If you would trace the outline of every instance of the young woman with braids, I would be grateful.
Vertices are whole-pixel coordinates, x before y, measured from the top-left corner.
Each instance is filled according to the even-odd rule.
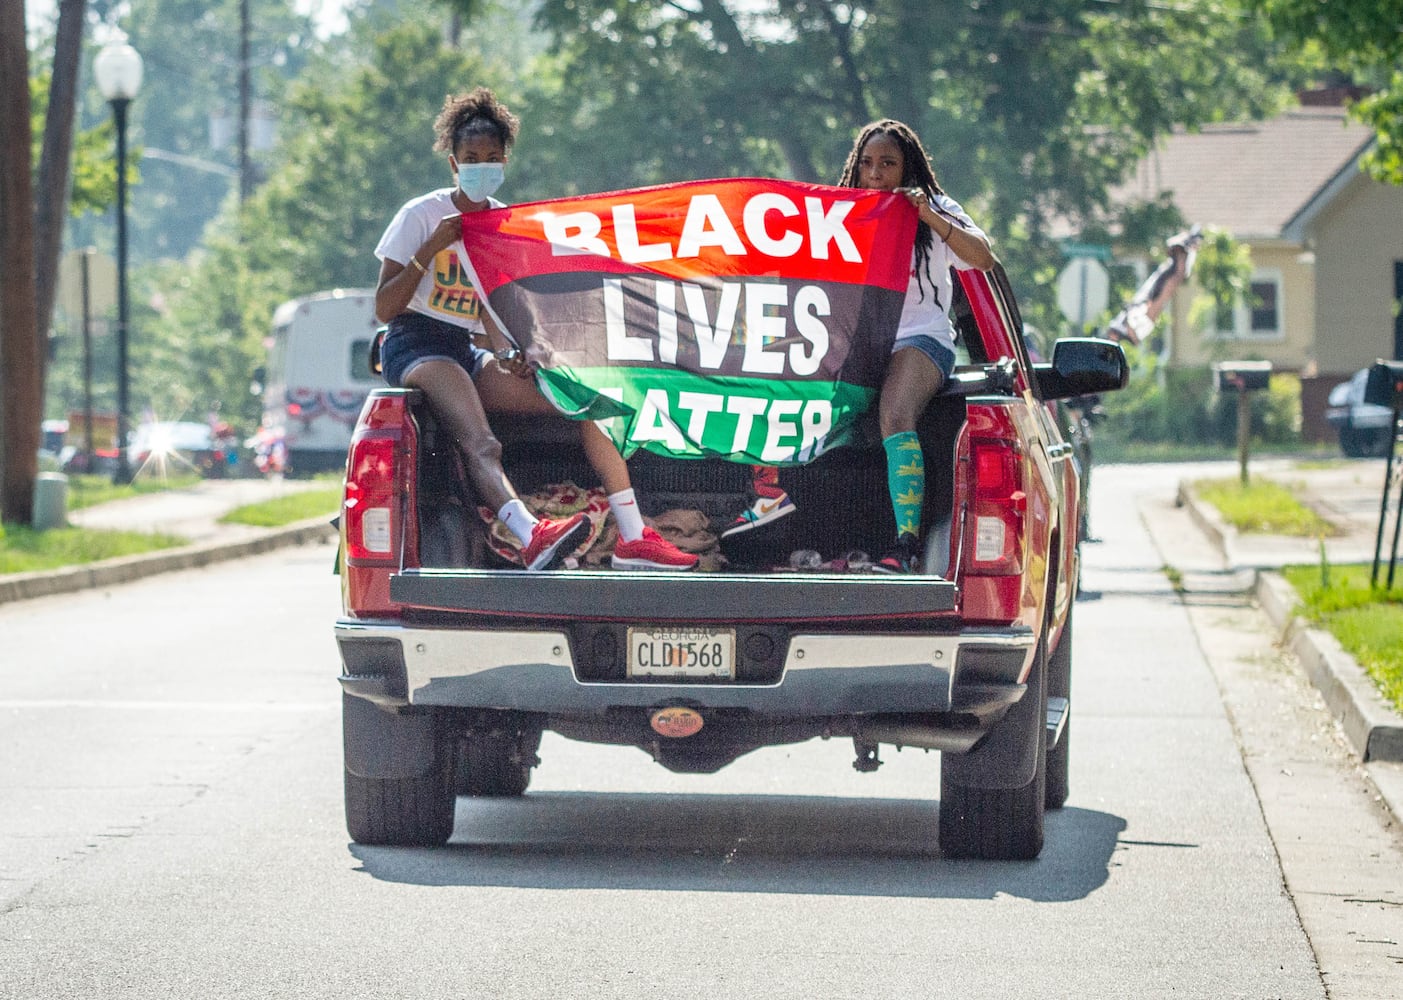
[[[435,123],[435,150],[446,154],[456,185],[429,192],[404,204],[389,224],[374,251],[381,262],[375,301],[377,318],[389,327],[380,355],[387,383],[420,389],[461,452],[469,476],[480,497],[522,544],[522,563],[529,569],[552,569],[587,536],[589,525],[582,513],[560,521],[538,520],[518,497],[501,464],[501,446],[490,427],[485,413],[552,414],[556,412],[534,386],[534,367],[484,310],[458,261],[467,257],[460,232],[462,214],[506,206],[492,196],[504,179],[504,170],[520,121],[484,86],[464,95],[447,97]],[[623,458],[609,439],[590,421],[579,422],[585,454],[602,481],[620,534],[611,562],[616,569],[692,569],[699,559],[676,548],[643,523]],[[472,341],[485,336],[491,352]]]
[[[879,396],[879,423],[888,465],[888,483],[898,536],[892,549],[874,567],[885,572],[913,572],[920,552],[921,513],[924,502],[924,456],[915,430],[919,417],[944,384],[954,366],[954,336],[948,313],[954,291],[950,267],[987,269],[996,263],[986,235],[937,182],[926,150],[913,129],[897,120],[885,119],[868,124],[857,137],[839,180],[840,186],[900,192],[919,212],[910,278],[890,361]],[[760,499],[737,519],[727,536],[759,526],[794,509],[770,470],[757,467],[755,488]]]

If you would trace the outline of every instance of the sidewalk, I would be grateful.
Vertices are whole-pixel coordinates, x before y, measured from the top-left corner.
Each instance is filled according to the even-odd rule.
[[[1214,507],[1195,498],[1191,482],[1180,483],[1178,501],[1221,559],[1224,571],[1235,576],[1252,594],[1277,631],[1280,645],[1296,657],[1336,720],[1393,814],[1403,820],[1403,716],[1380,695],[1372,680],[1329,632],[1312,627],[1296,614],[1297,595],[1276,570],[1288,565],[1318,565],[1323,555],[1330,564],[1372,563],[1378,539],[1385,464],[1382,460],[1350,460],[1324,467],[1300,466],[1286,459],[1253,462],[1250,474],[1290,486],[1299,498],[1340,529],[1340,534],[1323,540],[1241,533],[1224,523]],[[1382,537],[1380,579],[1386,581],[1399,493],[1391,488]],[[1403,574],[1402,558],[1397,572]]]
[[[225,480],[203,480],[192,486],[143,495],[68,512],[68,523],[82,527],[172,534],[189,540],[180,547],[56,570],[0,575],[0,603],[119,584],[158,573],[201,566],[269,551],[282,546],[330,540],[336,536],[328,515],[278,528],[219,523],[219,518],[235,508],[304,490],[321,488],[324,484],[312,481],[254,478]]]

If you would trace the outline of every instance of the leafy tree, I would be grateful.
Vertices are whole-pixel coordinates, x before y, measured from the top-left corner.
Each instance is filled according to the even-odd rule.
[[[1328,75],[1342,75],[1373,92],[1351,106],[1352,115],[1375,131],[1379,143],[1365,160],[1365,168],[1380,182],[1403,185],[1403,68],[1403,31],[1398,0],[1352,0],[1330,3],[1315,0],[1241,0],[1246,9],[1255,14],[1264,14],[1276,31]]]
[[[1274,72],[1270,37],[1231,0],[1183,4],[1088,4],[1081,0],[942,0],[921,5],[892,0],[779,0],[760,6],[713,0],[542,0],[538,22],[552,37],[552,60],[530,94],[534,107],[548,110],[541,176],[560,178],[562,193],[719,175],[780,173],[799,179],[834,181],[859,126],[882,115],[904,119],[923,135],[941,182],[986,225],[1004,262],[1032,282],[1023,286],[1031,319],[1054,327],[1051,285],[1062,258],[1047,234],[1050,219],[1067,217],[1115,229],[1106,190],[1170,128],[1269,113],[1286,97],[1285,71]]]
[[[477,56],[446,49],[439,27],[414,20],[378,34],[373,19],[353,30],[351,42],[369,47],[365,64],[342,60],[336,52],[314,59],[304,77],[288,91],[284,107],[288,128],[267,180],[241,208],[231,204],[206,234],[204,249],[184,265],[151,277],[165,291],[162,315],[152,318],[148,345],[140,359],[140,390],[167,409],[220,410],[226,419],[249,426],[256,422],[260,403],[248,393],[250,374],[263,357],[262,339],[279,302],[325,288],[373,286],[379,269],[371,251],[394,211],[411,196],[452,182],[445,159],[433,151],[433,120],[448,91],[498,80]]]
[[[237,151],[232,143],[212,148],[212,120],[221,116],[236,124],[239,110],[240,0],[139,0],[120,22],[143,59],[145,70],[141,91],[130,109],[132,131],[147,151],[142,161],[143,183],[132,189],[130,236],[133,263],[183,256],[197,245],[202,231],[229,192],[237,190]],[[296,14],[288,0],[250,0],[250,69],[254,99],[276,102],[289,81],[301,71],[317,44],[309,17]],[[255,154],[255,172],[265,165],[260,153]]]

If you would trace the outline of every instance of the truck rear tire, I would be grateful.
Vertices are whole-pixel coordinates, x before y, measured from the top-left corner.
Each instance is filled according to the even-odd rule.
[[[376,779],[359,777],[347,771],[345,775],[345,812],[348,832],[356,843],[368,845],[403,846],[438,846],[446,843],[453,833],[455,800],[445,771],[421,778],[395,779]]]
[[[438,719],[428,720],[429,730],[421,728],[427,721],[421,718],[414,720],[418,732],[413,739],[395,743],[406,726],[390,714],[363,705],[360,700],[343,695],[343,732],[349,747],[368,740],[392,762],[407,756],[410,745],[417,741],[422,750],[421,758],[411,767],[400,770],[381,768],[378,773],[396,776],[370,778],[351,769],[376,771],[364,766],[364,760],[352,760],[350,752],[344,771],[344,809],[348,833],[355,842],[368,845],[431,846],[446,844],[453,831],[456,800],[453,787],[453,758]]]
[[[1048,661],[1045,634],[1038,646],[1034,667],[1024,699],[1031,699],[1026,708],[1021,700],[985,739],[990,740],[1037,740],[1035,775],[1023,786],[1011,788],[985,787],[959,781],[955,768],[942,765],[939,819],[939,843],[943,855],[953,858],[979,858],[989,860],[1031,860],[1037,857],[1043,845],[1046,786],[1046,710]],[[1028,708],[1035,708],[1037,714],[1030,719]]]

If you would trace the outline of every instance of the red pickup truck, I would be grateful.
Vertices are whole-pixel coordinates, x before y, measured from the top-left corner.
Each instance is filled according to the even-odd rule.
[[[941,751],[939,842],[945,855],[1025,860],[1042,850],[1044,809],[1060,807],[1067,797],[1073,601],[1078,579],[1079,471],[1050,401],[1123,388],[1128,368],[1119,345],[1094,338],[1059,340],[1045,364],[1031,361],[1008,277],[998,268],[959,272],[952,310],[960,353],[954,376],[926,412],[918,430],[927,459],[926,550],[918,573],[908,576],[790,567],[793,550],[878,552],[894,532],[875,417],[865,444],[836,448],[781,475],[799,510],[748,539],[717,572],[657,573],[575,570],[534,573],[505,566],[487,543],[471,487],[427,406],[413,390],[375,390],[362,410],[349,452],[341,517],[343,614],[334,625],[342,663],[346,819],[350,835],[361,844],[438,844],[452,836],[456,797],[523,795],[544,730],[578,740],[638,747],[671,771],[711,773],[756,748],[820,738],[851,738],[859,772],[878,768],[880,745]],[[727,461],[665,459],[640,451],[629,463],[646,514],[679,508],[703,512],[719,530],[746,505],[749,468]],[[548,483],[593,481],[565,420],[498,422],[506,467],[523,494]]]

